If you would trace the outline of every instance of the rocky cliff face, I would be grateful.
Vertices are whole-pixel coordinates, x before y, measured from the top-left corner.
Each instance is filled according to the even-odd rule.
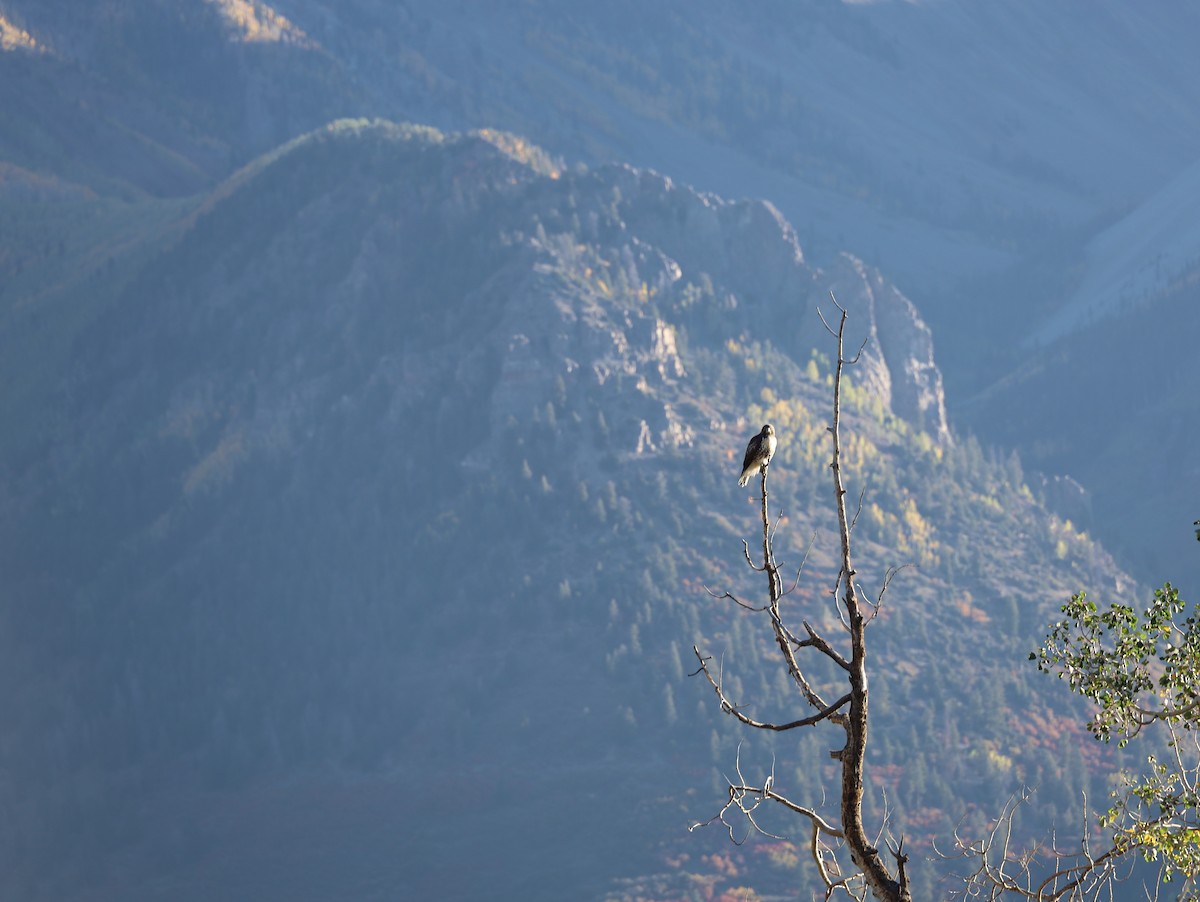
[[[844,253],[835,265],[821,275],[821,294],[833,293],[841,304],[855,315],[854,334],[863,336],[868,342],[863,348],[864,382],[884,400],[893,414],[940,441],[950,440],[942,375],[934,359],[932,334],[913,303],[875,269]]]
[[[913,304],[877,271],[847,256],[829,273],[808,266],[793,229],[771,204],[759,201],[729,201],[695,192],[653,172],[624,167],[606,167],[584,176],[569,176],[559,189],[572,199],[584,235],[618,248],[609,259],[586,260],[570,237],[548,234],[543,225],[529,240],[535,276],[511,305],[500,331],[507,339],[503,380],[493,410],[493,422],[550,397],[550,382],[586,380],[613,391],[616,376],[635,385],[634,407],[619,407],[626,415],[617,431],[641,450],[686,442],[694,427],[680,421],[660,395],[662,387],[685,374],[676,339],[678,324],[703,332],[704,325],[689,315],[689,298],[705,293],[710,313],[753,340],[768,340],[802,358],[826,338],[813,308],[826,308],[830,289],[853,312],[853,335],[871,336],[864,354],[862,385],[880,400],[885,410],[940,441],[949,441],[941,374],[934,359],[931,333]],[[611,304],[616,286],[640,300],[635,304]],[[545,371],[540,347],[562,362],[557,372]],[[563,272],[586,276],[563,280]]]

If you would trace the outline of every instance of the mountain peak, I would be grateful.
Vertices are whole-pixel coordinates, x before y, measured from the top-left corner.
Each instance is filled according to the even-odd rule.
[[[46,48],[27,31],[15,24],[4,15],[0,15],[0,52],[22,51],[40,53],[46,52]]]
[[[855,315],[849,334],[863,336],[857,341],[865,341],[861,363],[865,376],[852,375],[851,379],[861,379],[875,391],[895,415],[942,442],[951,440],[951,435],[947,419],[942,374],[934,358],[932,332],[913,303],[878,271],[850,254],[842,254],[835,265],[823,274],[823,289],[836,297],[839,303]]]
[[[205,0],[217,9],[224,20],[239,40],[249,43],[288,43],[303,46],[314,46],[310,38],[291,21],[261,0]]]

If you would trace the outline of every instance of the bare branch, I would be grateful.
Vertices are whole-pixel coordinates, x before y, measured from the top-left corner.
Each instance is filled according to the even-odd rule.
[[[770,801],[806,818],[810,821],[815,843],[818,836],[825,835],[836,839],[841,838],[841,832],[813,809],[794,802],[774,790],[773,786],[774,776],[773,770],[761,786],[750,785],[742,773],[740,760],[741,744],[739,744],[735,759],[736,783],[726,778],[729,799],[719,812],[707,821],[693,823],[689,828],[689,832],[718,822],[725,826],[732,841],[739,846],[749,837],[751,830],[740,840],[735,836],[734,825],[728,822],[725,817],[733,807],[748,821],[754,832],[776,839],[785,838],[765,830],[753,816],[763,802]]]
[[[827,332],[836,339],[837,334],[826,320],[819,306],[817,306],[816,311]],[[843,309],[837,303],[836,299],[831,290],[830,295],[835,305],[839,310]]]
[[[864,338],[854,357],[845,361],[845,365],[855,365],[858,363],[862,353],[869,341],[869,333],[868,336]]]
[[[802,559],[800,566],[798,567],[795,579],[791,587],[781,593],[781,595],[785,596],[792,593],[798,585],[799,580],[807,563],[816,538],[816,531],[814,530],[808,546]]]
[[[718,594],[709,589],[707,585],[701,584],[708,594],[715,599],[720,600],[732,600],[738,605],[748,610],[755,612],[760,612],[768,609],[769,605],[761,607],[756,607],[744,602],[737,597],[728,592]]]
[[[842,573],[839,572],[838,580],[831,594],[834,598],[834,609],[845,632],[851,633],[851,626],[839,602],[838,597],[842,581]]]
[[[975,870],[965,877],[961,888],[952,892],[949,898],[1000,900],[1004,895],[1044,902],[1098,899],[1105,890],[1111,895],[1113,882],[1121,878],[1117,870],[1127,850],[1117,843],[1099,855],[1093,854],[1085,823],[1080,852],[1072,853],[1058,849],[1052,835],[1049,845],[1036,844],[1016,854],[1011,848],[1015,816],[1033,794],[1033,789],[1025,788],[1010,796],[985,836],[972,841],[963,840],[957,827],[954,833],[957,855],[948,855],[935,848],[935,852],[944,859],[955,858],[975,860]],[[1039,880],[1033,874],[1043,856],[1054,860],[1053,870]]]
[[[808,634],[809,638],[798,643],[801,646],[806,647],[810,646],[816,648],[827,656],[839,666],[845,670],[850,670],[850,663],[843,656],[830,646],[828,642],[815,631],[808,621],[804,621],[802,624]]]
[[[719,678],[714,678],[707,665],[712,657],[703,657],[697,646],[693,646],[693,650],[700,664],[700,669],[691,675],[703,673],[718,696],[722,712],[731,714],[747,726],[770,731],[781,732],[805,726],[811,726],[829,718],[851,701],[849,692],[830,705],[823,705],[815,714],[789,723],[779,724],[758,721],[744,714],[738,705],[729,700],[724,693]]]
[[[889,567],[886,572],[883,584],[877,596],[875,604],[877,608],[882,607],[883,598],[893,578],[901,572],[913,566],[910,562],[897,567]]]
[[[767,568],[755,565],[750,556],[748,548],[748,542],[744,539],[742,540],[745,558],[750,567],[757,572],[764,572]]]
[[[862,508],[866,490],[866,486],[864,486],[859,495],[856,511],[849,525],[849,530],[852,532],[862,511]]]
[[[769,539],[773,539],[780,523],[783,517],[783,510],[781,508],[777,515],[776,519],[769,532]]]
[[[871,607],[871,612],[866,622],[869,623],[875,619],[879,614],[882,608],[883,598],[892,579],[901,571],[913,565],[910,563],[895,567],[889,567],[886,571],[883,584],[874,602],[864,598],[863,602]]]
[[[1145,726],[1156,720],[1168,721],[1173,720],[1180,720],[1188,717],[1200,710],[1200,697],[1189,704],[1181,707],[1172,707],[1157,709],[1150,709],[1136,705],[1132,707],[1147,719],[1140,726]]]

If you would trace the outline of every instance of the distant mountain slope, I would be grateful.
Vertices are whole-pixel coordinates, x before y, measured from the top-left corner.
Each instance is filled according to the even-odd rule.
[[[522,1],[500,5],[368,0],[220,0],[181,6],[161,0],[127,0],[82,8],[65,0],[3,0],[0,14],[44,51],[0,53],[8,72],[5,108],[23,112],[0,136],[0,152],[15,163],[67,173],[76,180],[103,177],[160,193],[188,191],[262,151],[338,115],[384,115],[459,129],[492,126],[525,134],[551,150],[592,161],[631,160],[727,195],[770,196],[822,258],[847,249],[882,267],[912,290],[943,292],[954,279],[1000,271],[1072,229],[1089,227],[1142,201],[1192,163],[1200,124],[1200,73],[1190,39],[1200,22],[1193,8],[1101,2],[851,3],[821,0],[737,8],[718,2],[613,3],[579,9]]]
[[[1030,335],[1028,344],[1044,344],[1072,333],[1082,332],[1099,320],[1150,307],[1153,301],[1184,279],[1200,264],[1200,225],[1195,214],[1200,197],[1200,164],[1200,160],[1187,168],[1134,210],[1093,238],[1087,245],[1081,282],[1055,313]]]
[[[35,46],[0,46],[0,159],[113,194],[147,193],[157,196],[181,196],[205,189],[248,159],[337,115],[360,112],[346,95],[333,62],[294,28],[286,30],[262,3],[228,1],[180,4],[163,0],[128,0],[83,5],[65,0],[1,0],[0,16],[29,36]]]
[[[334,52],[352,48],[357,65],[400,88],[408,115],[450,124],[496,124],[530,135],[545,146],[594,159],[627,159],[663,170],[707,190],[770,197],[823,253],[848,249],[868,258],[914,289],[941,286],[948,277],[996,269],[1014,247],[1028,253],[1062,228],[1087,224],[1137,202],[1192,162],[1197,132],[1197,65],[1189,38],[1199,24],[1196,11],[1130,6],[1113,0],[1046,5],[1029,0],[996,3],[767,3],[746,10],[719,3],[612,4],[584,11],[518,3],[499,8],[412,3],[402,9],[373,0],[330,6],[313,0],[283,0],[279,5]],[[352,40],[364,20],[397,38],[408,52],[398,67],[385,42]]]
[[[959,411],[964,424],[1002,443],[1020,442],[1027,448],[1022,457],[1029,467],[1052,473],[1070,472],[1090,493],[1090,522],[1081,525],[1124,549],[1125,564],[1146,582],[1172,580],[1189,600],[1200,597],[1200,572],[1191,525],[1200,515],[1200,376],[1194,363],[1200,330],[1200,273],[1194,264],[1162,290],[1142,297],[1126,311],[1115,311],[1031,352],[1020,368]]]
[[[763,711],[787,710],[786,686],[765,665],[771,646],[701,584],[754,594],[739,540],[753,534],[754,498],[735,484],[745,438],[769,420],[781,435],[771,483],[782,511],[780,556],[796,567],[817,535],[791,611],[835,630],[827,443],[829,344],[813,309],[833,288],[870,344],[846,394],[852,491],[866,490],[857,530],[863,585],[877,588],[885,567],[907,563],[874,630],[873,818],[887,805],[914,845],[945,834],[961,816],[978,827],[1021,782],[1041,786],[1028,826],[1079,822],[1079,789],[1114,762],[1023,660],[1057,604],[1083,584],[1127,599],[1134,588],[1097,543],[1035,502],[1017,461],[948,431],[930,335],[912,303],[853,257],[822,270],[807,263],[790,225],[767,203],[722,200],[630,166],[569,167],[517,137],[361,122],[338,122],[271,154],[141,241],[98,310],[84,292],[60,298],[71,344],[70,370],[33,369],[27,404],[44,410],[35,437],[0,451],[3,711],[3,885],[26,899],[326,898],[336,894],[454,898],[670,897],[696,886],[781,892],[807,882],[792,845],[730,848],[721,835],[689,836],[682,827],[714,810],[740,737],[686,672],[691,642],[724,655],[734,692]],[[824,805],[810,778],[828,766],[827,743],[811,734],[776,746],[752,739],[742,761],[779,762],[777,782]],[[17,316],[4,322],[13,343],[36,325]],[[931,894],[935,867],[916,878]]]

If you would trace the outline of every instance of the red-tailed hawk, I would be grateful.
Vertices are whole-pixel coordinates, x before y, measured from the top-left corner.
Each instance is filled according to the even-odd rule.
[[[747,447],[740,479],[739,486],[745,486],[750,478],[757,472],[766,469],[776,449],[777,441],[772,424],[765,424],[759,433],[752,437]]]

